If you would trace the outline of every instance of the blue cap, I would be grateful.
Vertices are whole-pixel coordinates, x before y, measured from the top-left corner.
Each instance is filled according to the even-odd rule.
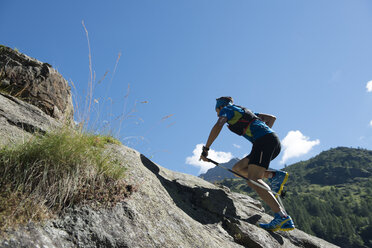
[[[215,109],[216,107],[216,109],[222,106],[224,107],[225,106],[229,105],[231,101],[227,99],[217,99],[216,105]]]

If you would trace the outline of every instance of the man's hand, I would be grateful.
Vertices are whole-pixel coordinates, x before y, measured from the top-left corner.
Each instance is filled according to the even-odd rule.
[[[207,162],[209,162],[208,158],[205,157],[201,155],[200,158],[200,160]]]
[[[200,155],[200,160],[202,160],[206,162],[208,162],[208,158],[207,160],[208,154],[209,148],[208,148],[204,146],[203,145],[201,156]]]

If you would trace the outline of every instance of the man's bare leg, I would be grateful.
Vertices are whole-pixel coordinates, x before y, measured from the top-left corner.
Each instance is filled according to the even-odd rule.
[[[281,211],[280,205],[279,204],[277,200],[272,193],[260,187],[255,185],[248,181],[248,185],[255,190],[264,202],[271,208],[273,212],[277,213]],[[261,179],[264,177],[266,170],[265,168],[253,164],[249,164],[248,167],[248,178],[258,183],[270,191],[270,187]]]
[[[249,159],[246,157],[242,159],[235,164],[232,169],[235,173],[236,172],[245,177],[248,177],[248,171]],[[263,178],[272,178],[273,176],[273,172],[268,170],[265,170]],[[237,177],[240,177],[236,175],[234,175]]]

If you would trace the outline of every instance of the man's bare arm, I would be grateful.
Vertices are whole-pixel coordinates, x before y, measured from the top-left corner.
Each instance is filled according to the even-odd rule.
[[[207,141],[206,146],[207,147],[209,148],[217,137],[218,137],[219,134],[227,120],[225,117],[220,117],[217,122],[213,127],[211,131]]]
[[[227,121],[227,118],[225,117],[220,117],[217,122],[213,127],[212,130],[211,130],[206,144],[205,147],[209,149],[212,144],[218,136],[224,125]],[[204,161],[207,161],[207,158],[203,156],[199,157]]]
[[[258,117],[264,122],[265,122],[271,129],[273,125],[276,120],[276,117],[272,115],[266,114],[258,114]]]

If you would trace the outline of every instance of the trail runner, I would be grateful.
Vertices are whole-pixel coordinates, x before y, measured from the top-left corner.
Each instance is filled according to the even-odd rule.
[[[233,132],[251,141],[253,145],[250,154],[246,157],[242,159],[234,165],[232,170],[260,184],[269,190],[271,188],[262,180],[267,177],[271,183],[272,191],[280,195],[288,178],[288,173],[281,171],[275,171],[267,170],[271,160],[277,157],[281,149],[280,141],[276,133],[271,129],[276,119],[273,115],[259,113],[255,113],[243,107],[233,104],[233,99],[230,97],[222,97],[217,99],[215,108],[218,118],[217,122],[211,130],[206,144],[203,149],[200,159],[204,161],[208,161],[208,152],[212,144],[218,136],[224,125],[228,122],[228,128]],[[274,219],[269,223],[258,223],[263,228],[270,231],[289,231],[295,228],[292,218],[282,209],[275,196],[271,193],[247,181],[248,185],[255,190],[264,202],[271,208],[274,213]]]

